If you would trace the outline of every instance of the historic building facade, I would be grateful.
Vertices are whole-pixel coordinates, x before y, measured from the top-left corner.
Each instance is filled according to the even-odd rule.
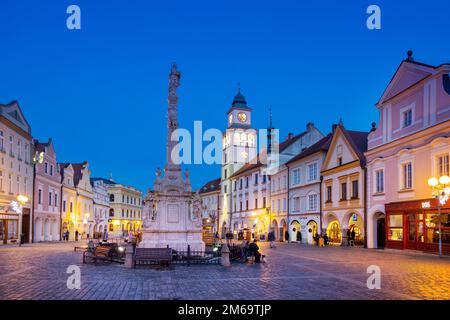
[[[347,242],[347,232],[355,232],[355,239],[357,244],[363,244],[365,237],[365,188],[366,174],[364,153],[367,149],[367,140],[368,132],[348,131],[341,123],[337,125],[333,125],[331,142],[321,170],[322,178],[322,197],[321,201],[322,205],[322,233],[326,233],[332,243],[345,245]]]
[[[93,194],[93,203],[94,219],[95,223],[94,228],[94,238],[101,238],[108,229],[109,209],[109,200],[108,185],[101,179],[90,178]]]
[[[230,226],[231,222],[232,202],[231,193],[232,185],[231,176],[245,164],[256,157],[257,151],[257,131],[251,127],[251,115],[252,109],[248,107],[246,99],[239,90],[238,94],[234,98],[231,107],[227,113],[227,128],[223,135],[222,150],[221,189],[221,213],[219,219],[220,233],[223,238],[227,231],[232,229]]]
[[[288,205],[287,201],[288,179],[287,169],[284,164],[302,151],[323,137],[322,133],[311,123],[308,123],[305,131],[297,135],[289,134],[280,144],[277,140],[269,142],[269,157],[264,149],[258,154],[257,159],[246,164],[238,170],[230,177],[232,188],[230,192],[231,198],[231,226],[234,233],[247,239],[256,238],[262,240],[267,239],[267,234],[272,227],[275,232],[277,238],[282,241],[286,239],[285,234],[288,229],[287,215]],[[278,153],[277,170],[266,170],[272,165],[268,163],[272,157],[271,149]]]
[[[60,173],[61,181],[61,192],[62,196],[61,211],[61,220],[62,224],[61,229],[61,233],[63,234],[67,231],[69,231],[69,240],[75,240],[75,231],[78,230],[77,214],[76,210],[77,206],[77,191],[74,182],[74,176],[75,172],[72,165],[69,163],[59,163],[58,165]]]
[[[32,152],[32,143],[31,128],[26,119],[17,101],[13,101],[8,104],[0,104],[0,244],[18,243],[20,239],[20,234],[24,234],[24,242],[32,242],[32,216],[31,218],[33,168],[31,156]],[[20,198],[22,203],[18,199],[18,195],[25,196]]]
[[[143,204],[142,197],[142,192],[133,187],[118,183],[110,179],[101,179],[108,186],[109,202],[109,207],[108,232],[110,237],[122,237],[127,235],[131,231],[140,231],[142,224],[142,208]]]
[[[217,178],[208,182],[198,190],[202,203],[202,214],[203,226],[210,231],[215,232],[219,230],[219,216],[221,208],[220,206],[221,204],[221,178]]]
[[[314,236],[319,233],[322,227],[321,218],[321,176],[320,172],[333,136],[329,134],[296,156],[286,163],[288,170],[289,183],[288,184],[288,207],[289,211],[288,218],[290,240],[310,244],[315,244]]]
[[[377,105],[380,114],[378,126],[368,137],[368,150],[365,154],[367,159],[368,175],[367,185],[368,191],[368,247],[372,248],[383,247],[437,251],[438,234],[437,230],[438,226],[433,220],[437,213],[437,203],[431,196],[431,189],[427,183],[428,178],[449,175],[450,137],[450,64],[434,66],[414,61],[410,51],[406,60],[402,61]],[[450,252],[450,223],[444,223],[442,235],[444,251]],[[443,210],[444,215],[450,213],[447,203]]]
[[[51,138],[45,144],[34,139],[34,149],[37,156],[42,157],[40,161],[37,161],[35,166],[34,197],[33,220],[33,242],[50,241],[57,241],[61,239],[60,229],[61,223],[61,177],[58,169],[56,153]]]

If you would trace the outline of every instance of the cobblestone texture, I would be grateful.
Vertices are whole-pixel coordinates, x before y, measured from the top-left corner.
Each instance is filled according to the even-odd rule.
[[[0,247],[0,300],[13,299],[95,299],[103,300],[116,299],[134,300],[147,299],[229,299],[237,300],[250,299],[430,299],[450,299],[450,259],[424,254],[415,254],[396,251],[369,250],[360,248],[327,247],[323,248],[304,246],[296,244],[280,244],[274,249],[269,249],[265,244],[261,245],[263,253],[267,256],[267,263],[251,265],[245,264],[234,264],[229,269],[214,265],[174,266],[169,269],[159,270],[143,266],[133,269],[126,269],[123,265],[113,264],[82,264],[82,254],[73,252],[74,243],[30,244],[22,247]],[[66,284],[68,276],[66,270],[69,265],[78,265],[81,269],[81,289],[69,290]],[[381,269],[381,289],[368,290],[366,283],[368,276],[367,267],[371,265],[378,265]]]

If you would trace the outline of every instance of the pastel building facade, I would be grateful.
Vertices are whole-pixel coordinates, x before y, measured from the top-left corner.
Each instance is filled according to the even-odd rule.
[[[20,239],[20,234],[24,233],[23,242],[32,242],[32,219],[31,215],[32,203],[32,194],[33,168],[31,156],[33,147],[32,144],[31,127],[28,123],[17,101],[13,101],[8,104],[0,104],[0,244],[18,243]],[[29,198],[27,202],[19,205],[18,198],[19,195],[23,195]]]
[[[202,217],[204,229],[206,227],[210,231],[215,232],[219,230],[219,219],[221,200],[220,194],[221,186],[221,178],[217,178],[208,182],[203,186],[199,189],[198,193],[201,199],[202,203]]]
[[[322,198],[322,234],[326,233],[332,244],[341,245],[347,245],[347,232],[355,231],[355,239],[357,244],[363,244],[365,240],[365,218],[366,214],[365,199],[365,189],[366,173],[364,152],[367,150],[367,140],[368,132],[353,131],[347,130],[341,123],[337,125],[333,125],[331,142],[329,147],[321,169],[322,180],[322,186],[321,190]]]
[[[408,58],[401,63],[376,106],[379,111],[379,126],[371,132],[368,138],[368,149],[366,153],[368,172],[368,248],[392,248],[437,251],[438,225],[432,222],[437,213],[437,204],[431,195],[431,189],[427,183],[428,178],[449,175],[450,137],[450,64],[434,66],[414,61],[410,51]],[[450,252],[450,226],[447,222],[443,227],[444,251]],[[450,210],[448,202],[443,209],[443,214],[448,214]]]
[[[296,156],[286,163],[289,173],[289,188],[288,192],[289,196],[289,237],[291,241],[309,244],[315,244],[314,237],[316,234],[320,234],[322,226],[321,219],[321,169],[333,136],[329,134]],[[300,231],[301,236],[297,235]]]
[[[93,192],[93,200],[94,222],[94,238],[101,238],[108,229],[109,209],[110,209],[109,202],[108,184],[107,184],[101,179],[90,178]]]
[[[133,187],[118,183],[110,179],[101,179],[108,186],[109,204],[108,232],[110,237],[124,237],[132,231],[139,231],[142,226],[142,209],[143,207],[142,192]]]
[[[63,235],[67,231],[69,231],[69,240],[75,240],[75,231],[80,227],[77,216],[77,190],[75,186],[74,179],[75,172],[71,163],[60,163],[59,166],[61,181],[61,192],[62,196],[61,211],[61,218],[62,224],[61,231]]]
[[[58,241],[61,239],[60,230],[61,218],[60,214],[61,208],[61,179],[58,167],[56,153],[53,144],[52,139],[44,143],[34,139],[34,149],[37,157],[42,156],[41,160],[36,162],[35,168],[34,197],[33,222],[33,242],[50,241]]]

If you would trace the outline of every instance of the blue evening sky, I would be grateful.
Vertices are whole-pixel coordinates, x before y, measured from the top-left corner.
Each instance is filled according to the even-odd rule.
[[[370,122],[379,120],[374,106],[408,49],[412,49],[416,60],[432,64],[450,62],[450,1],[372,0],[313,1],[251,0],[173,0],[169,1],[69,0],[46,1],[0,0],[0,104],[17,99],[32,127],[33,136],[41,140],[53,137],[59,162],[90,161],[93,175],[107,177],[111,171],[115,180],[145,190],[153,185],[155,168],[165,164],[165,143],[167,78],[171,62],[176,61],[183,75],[179,92],[179,126],[191,129],[195,120],[202,120],[204,128],[225,129],[227,111],[240,83],[249,104],[253,109],[253,125],[257,128],[266,128],[268,120],[268,105],[272,105],[274,125],[279,128],[283,138],[290,132],[299,133],[310,120],[325,134],[340,117],[349,130],[370,130]],[[190,165],[193,186],[197,187],[221,174],[218,166]],[[382,12],[382,30],[369,31],[366,27],[366,8],[371,4],[380,5]],[[74,3],[81,7],[82,28],[79,32],[66,29],[66,7]]]

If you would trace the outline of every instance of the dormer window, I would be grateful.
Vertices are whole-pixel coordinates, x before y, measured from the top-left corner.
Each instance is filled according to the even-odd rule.
[[[407,127],[411,125],[412,125],[412,109],[407,109],[409,110],[404,111],[402,115],[403,123],[403,128]]]
[[[338,166],[342,166],[343,162],[343,161],[342,157],[338,157],[338,161],[336,162],[338,162]]]

